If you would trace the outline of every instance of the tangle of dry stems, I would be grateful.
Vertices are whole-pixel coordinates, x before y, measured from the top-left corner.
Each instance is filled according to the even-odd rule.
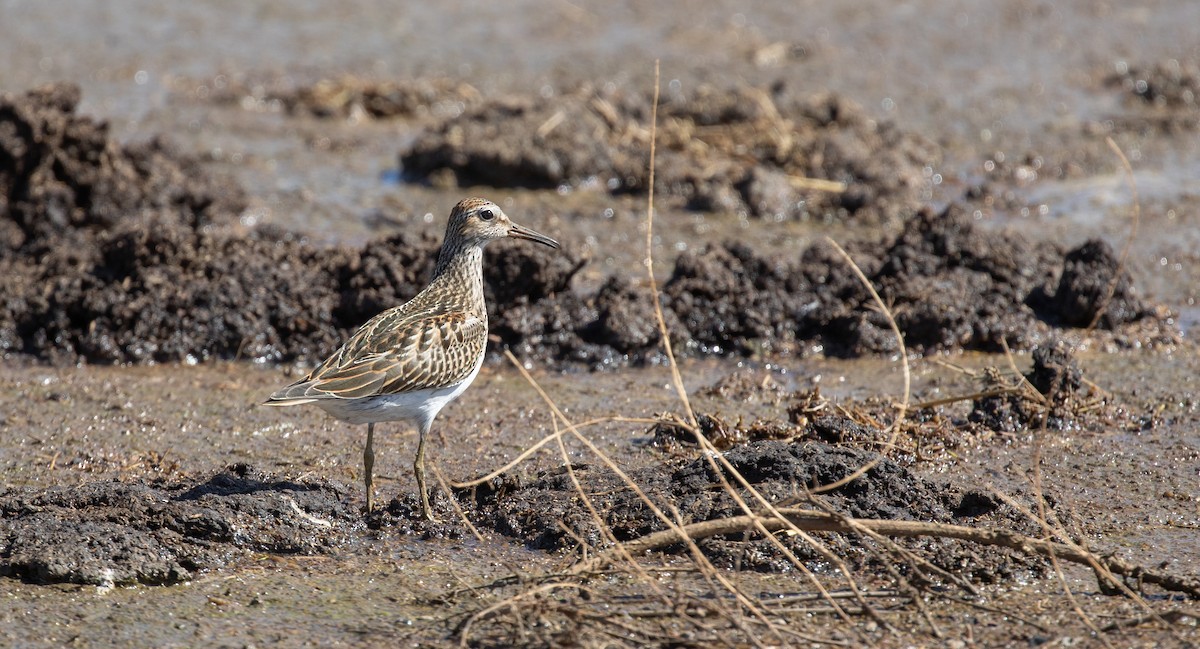
[[[685,414],[686,422],[675,422],[692,432],[724,491],[736,502],[743,515],[686,524],[672,507],[670,516],[579,429],[607,421],[648,422],[653,420],[613,416],[573,424],[510,351],[504,353],[545,402],[553,415],[554,431],[504,467],[478,479],[453,485],[460,488],[479,485],[511,469],[548,443],[555,442],[577,493],[610,548],[597,554],[579,539],[583,557],[567,574],[543,577],[548,580],[478,611],[459,626],[458,636],[465,645],[473,625],[509,609],[518,618],[520,605],[560,591],[588,591],[577,581],[615,566],[649,588],[662,607],[697,629],[713,629],[703,619],[715,615],[737,630],[755,647],[797,640],[840,644],[830,639],[813,638],[778,623],[775,610],[742,591],[730,576],[712,565],[695,542],[711,536],[737,534],[752,530],[768,541],[809,581],[827,610],[848,622],[852,614],[871,616],[885,629],[892,629],[869,602],[873,592],[860,587],[843,560],[810,532],[830,532],[871,537],[916,569],[933,570],[948,583],[957,584],[971,599],[979,595],[969,583],[931,564],[883,537],[937,537],[1006,548],[1051,559],[1056,568],[1059,559],[1092,567],[1103,585],[1120,591],[1140,602],[1149,612],[1147,619],[1169,620],[1167,615],[1156,616],[1143,599],[1119,578],[1132,579],[1200,599],[1200,580],[1149,570],[1113,556],[1102,557],[1078,545],[1061,528],[1051,529],[1044,512],[1036,516],[1002,493],[997,496],[1043,525],[1052,540],[1029,537],[1012,531],[916,521],[851,518],[835,512],[815,497],[818,493],[835,490],[863,477],[883,460],[888,449],[893,448],[909,405],[911,378],[903,336],[887,306],[851,257],[835,241],[829,240],[857,275],[896,335],[904,379],[903,396],[890,426],[890,441],[880,445],[881,453],[837,482],[809,490],[806,498],[820,509],[778,506],[767,499],[705,438],[689,400],[662,309],[654,268],[653,245],[654,193],[659,67],[655,64],[655,90],[650,130],[650,163],[646,217],[646,264],[648,287],[673,386]],[[573,471],[563,436],[576,440],[611,470],[632,490],[666,529],[623,543],[615,538]],[[730,608],[722,597],[699,599],[690,596],[682,606],[638,561],[648,551],[684,544],[696,570],[716,592],[725,592],[737,606]],[[828,588],[775,534],[787,530],[835,566],[845,582],[845,590]],[[1005,345],[1005,353],[1021,384],[1010,389],[1043,406],[1047,398],[1026,382]],[[935,636],[942,636],[918,593],[909,593],[909,602],[916,602]],[[618,623],[575,611],[567,615],[601,626]],[[872,644],[853,624],[847,626],[859,643]],[[918,408],[952,403],[955,399],[919,404]],[[1084,624],[1099,631],[1076,605]],[[844,606],[845,599],[858,604],[854,610]],[[620,627],[635,636],[639,629]],[[653,611],[642,611],[643,617],[655,617]],[[749,502],[739,493],[739,487],[749,495]],[[1128,162],[1116,149],[1128,171]]]

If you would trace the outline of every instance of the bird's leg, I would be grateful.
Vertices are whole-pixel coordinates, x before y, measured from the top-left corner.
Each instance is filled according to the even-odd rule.
[[[417,452],[414,464],[414,473],[416,478],[422,505],[422,514],[424,519],[428,521],[436,521],[429,503],[429,499],[425,481],[424,461],[426,438],[432,422],[426,422],[421,424],[419,431],[419,439]]]
[[[369,423],[368,426],[367,438],[363,453],[364,467],[364,480],[366,492],[367,510],[368,515],[373,511],[373,468],[374,460],[373,441],[374,423]]]

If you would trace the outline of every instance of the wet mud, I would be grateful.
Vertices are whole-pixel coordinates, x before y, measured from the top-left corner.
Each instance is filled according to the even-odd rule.
[[[744,502],[756,502],[747,490],[736,485],[734,476],[705,458],[690,458],[627,473],[642,495],[599,462],[562,467],[543,473],[527,483],[497,478],[490,484],[461,492],[477,506],[476,524],[516,539],[530,547],[551,550],[603,550],[611,545],[610,537],[625,542],[668,528],[642,499],[644,493],[661,511],[675,513],[686,523],[731,518],[745,513],[724,488],[722,478],[733,485]],[[999,526],[1008,529],[1027,529],[1030,523],[986,493],[960,485],[923,480],[892,460],[885,459],[861,477],[818,498],[826,506],[855,517]],[[808,490],[836,483],[879,456],[869,451],[810,440],[781,441],[761,439],[737,444],[724,454],[735,470],[767,500],[779,506],[809,503]],[[919,541],[909,547],[943,568],[964,572],[984,583],[1001,582],[1019,573],[1023,579],[1042,574],[1046,567],[1040,560],[1000,551],[990,552],[945,541]],[[715,565],[725,569],[782,572],[797,570],[783,553],[767,540],[749,540],[740,533],[698,541],[699,547]],[[882,573],[887,552],[868,539],[833,539],[837,552],[854,570]],[[784,542],[791,552],[819,572],[826,558],[805,542],[794,537]],[[825,433],[858,426],[844,418],[830,418],[815,425]],[[686,554],[686,548],[680,544],[666,551]]]
[[[166,585],[187,581],[254,553],[321,555],[360,551],[374,530],[429,540],[462,540],[467,533],[457,516],[464,516],[479,529],[495,531],[531,549],[554,552],[595,551],[666,528],[631,486],[598,462],[550,469],[526,481],[506,474],[480,486],[455,490],[456,507],[439,491],[432,500],[440,522],[421,521],[419,499],[412,493],[400,494],[366,517],[357,505],[358,488],[321,478],[287,478],[244,464],[231,465],[213,475],[139,481],[95,479],[78,485],[43,489],[12,489],[0,494],[0,575],[37,583],[71,583],[97,585]],[[842,416],[826,415],[797,428],[760,422],[736,432],[736,441],[713,434],[735,470],[772,503],[808,503],[807,490],[835,483],[874,459],[880,463],[863,476],[820,497],[822,505],[855,517],[992,525],[1032,534],[1029,521],[970,485],[922,479],[905,466],[854,446],[884,434]],[[648,467],[629,472],[629,478],[664,511],[675,511],[688,523],[743,514],[725,489],[709,460],[676,450]],[[961,571],[984,583],[1041,575],[1046,567],[1040,560],[1010,552],[984,551],[954,542],[923,540],[908,544],[942,568]],[[716,565],[733,570],[788,572],[796,568],[768,542],[737,537],[705,539],[699,546]],[[838,553],[859,571],[882,572],[884,551],[867,538],[837,540]],[[797,539],[788,548],[819,571],[825,558]],[[654,431],[658,445],[683,438],[667,422]],[[703,415],[707,433],[734,428],[711,416]],[[737,489],[743,499],[754,502],[746,490]],[[603,530],[591,513],[598,510]]]
[[[68,487],[0,493],[0,575],[37,583],[71,583],[97,585],[166,585],[187,581],[254,553],[311,555],[336,554],[360,549],[371,529],[430,540],[462,539],[466,532],[442,494],[433,500],[441,522],[419,521],[420,505],[415,494],[401,494],[367,517],[354,505],[357,489],[321,478],[290,479],[240,463],[207,477],[137,482],[96,480]],[[500,533],[532,549],[557,552],[607,548],[611,544],[582,500],[581,489],[615,540],[628,541],[665,528],[630,486],[599,464],[554,468],[526,482],[504,475],[482,486],[458,490],[459,510],[478,528]],[[924,480],[886,458],[864,476],[821,497],[826,506],[856,517],[999,525],[1020,530],[1030,524],[986,494],[967,487]],[[852,447],[801,439],[786,441],[761,439],[739,443],[725,457],[769,502],[807,502],[803,490],[837,482],[878,456]],[[628,475],[661,508],[678,511],[687,523],[741,515],[707,460],[678,457]],[[1013,577],[1016,571],[1032,578],[1046,569],[1041,561],[1006,552],[984,552],[951,542],[922,541],[911,544],[942,568],[968,571],[972,578],[989,584]],[[767,541],[715,537],[700,544],[715,564],[728,569],[785,572],[795,568]],[[881,549],[867,539],[839,540],[839,553],[859,571],[883,571]],[[788,548],[819,571],[823,556],[796,540]],[[845,419],[830,418],[812,424],[823,435],[857,425]]]
[[[324,481],[297,481],[269,475],[242,463],[203,480],[137,482],[133,483],[100,480],[75,486],[36,491],[0,494],[0,575],[40,583],[73,583],[105,586],[141,584],[166,585],[188,581],[256,551],[283,554],[320,554],[346,545],[362,515],[349,507],[347,488]]]
[[[10,204],[2,220],[7,232],[0,337],[3,349],[57,362],[153,362],[245,358],[273,361],[314,360],[331,353],[353,328],[381,310],[412,297],[423,284],[439,243],[402,233],[375,240],[360,248],[313,246],[296,234],[269,227],[245,228],[238,223],[240,187],[195,171],[161,147],[121,149],[107,136],[103,125],[75,112],[79,92],[68,85],[5,96],[4,108],[21,126],[7,140],[3,165]],[[1030,348],[1054,332],[1089,334],[1116,346],[1171,344],[1176,338],[1168,310],[1142,301],[1109,245],[1094,240],[1074,249],[976,228],[964,210],[952,206],[938,212],[925,207],[912,214],[896,237],[853,247],[859,263],[891,308],[910,348],[917,352]],[[814,244],[794,255],[761,255],[745,244],[727,242],[680,254],[662,288],[669,328],[683,352],[748,357],[806,355],[860,356],[896,351],[896,342],[884,318],[845,262],[827,244]],[[572,288],[572,278],[588,262],[570,251],[550,252],[517,245],[500,245],[489,251],[487,281],[492,331],[500,343],[530,354],[597,367],[658,359],[659,337],[648,296],[622,276],[613,276],[593,295]],[[760,103],[749,103],[750,116],[738,112],[752,97],[717,93],[687,108],[688,119],[758,130]],[[495,108],[471,119],[515,135]],[[620,174],[612,156],[582,158]],[[577,97],[581,110],[604,100],[592,94]],[[644,108],[628,111],[625,129],[631,129]],[[504,139],[479,137],[471,140],[506,146]],[[511,177],[474,180],[510,184]],[[820,124],[836,124],[840,109]],[[563,151],[584,151],[565,143]]]
[[[931,141],[868,118],[860,106],[834,95],[800,99],[782,84],[769,87],[736,86],[728,89],[704,84],[691,94],[668,93],[660,107],[657,191],[689,208],[714,212],[741,213],[773,221],[792,219],[834,220],[849,219],[869,223],[900,219],[918,208],[927,180],[923,170],[938,162],[939,150]],[[465,186],[553,188],[561,186],[594,188],[615,193],[645,191],[648,185],[650,96],[584,88],[549,97],[508,97],[482,103],[430,129],[399,157],[403,171],[414,178]]]
[[[375,535],[458,543],[469,537],[466,524],[510,538],[524,548],[558,554],[591,553],[667,528],[642,498],[690,523],[738,516],[744,512],[723,485],[731,483],[744,502],[757,502],[732,474],[705,456],[681,416],[665,412],[643,437],[649,460],[627,472],[632,485],[598,460],[553,465],[538,472],[509,472],[476,487],[433,490],[432,503],[440,521],[423,522],[417,493],[404,489],[367,516],[362,512],[359,486],[307,473],[297,478],[240,462],[208,474],[190,475],[159,455],[102,464],[64,460],[63,465],[103,472],[143,465],[142,480],[132,475],[46,488],[11,488],[0,493],[0,575],[37,583],[168,585],[191,580],[258,553],[335,556],[367,550]],[[734,409],[735,417],[714,411],[698,414],[700,429],[740,476],[771,503],[828,508],[855,517],[965,524],[1038,534],[1036,525],[976,483],[952,477],[923,477],[917,473],[932,462],[923,447],[938,446],[965,453],[981,438],[974,429],[981,425],[997,432],[1099,430],[1129,418],[1117,405],[1084,400],[1082,371],[1069,348],[1061,343],[1033,351],[1033,367],[1025,379],[1045,399],[1035,400],[1017,389],[976,401],[968,416],[917,413],[895,437],[876,424],[894,413],[887,403],[830,400],[814,389],[787,391],[766,373],[733,371],[697,393],[697,399]],[[1044,576],[1047,563],[1020,553],[925,538],[901,543],[940,567],[988,584]],[[699,547],[715,565],[734,570],[789,573],[796,568],[771,542],[734,535],[704,539]],[[832,536],[827,539],[855,571],[883,575],[889,551],[867,538]],[[787,549],[819,573],[827,559],[798,538],[787,539]],[[817,497],[810,492],[840,482],[871,461],[878,464],[863,475]],[[774,417],[746,417],[741,404],[757,403]],[[1054,511],[1058,521],[1073,521],[1073,512]],[[72,404],[71,396],[53,391],[55,401]],[[903,448],[882,458],[874,448]]]
[[[403,72],[380,40],[263,37],[217,51],[209,42],[162,57],[165,73],[147,65],[163,33],[136,11],[104,30],[91,23],[42,42],[49,20],[14,20],[0,99],[0,426],[0,643],[126,645],[134,633],[146,644],[190,646],[206,636],[248,646],[428,644],[586,646],[662,619],[662,633],[637,636],[648,645],[763,644],[763,637],[708,615],[722,599],[680,546],[652,553],[653,581],[606,573],[571,591],[538,591],[576,559],[665,528],[627,483],[567,436],[569,463],[550,451],[475,489],[434,489],[437,522],[422,521],[408,468],[412,437],[398,425],[380,437],[381,510],[362,514],[360,430],[311,412],[267,413],[252,406],[300,367],[325,357],[361,322],[417,293],[435,262],[443,210],[467,192],[492,196],[566,244],[561,252],[503,241],[486,252],[490,360],[473,389],[440,416],[431,464],[459,479],[493,470],[552,431],[544,403],[499,357],[516,351],[566,410],[656,504],[689,523],[743,514],[679,413],[642,264],[641,204],[648,195],[651,91],[642,69],[653,57],[617,37],[599,56],[571,49],[586,38],[616,38],[582,5],[559,3],[540,22],[495,18],[528,39],[510,61],[476,37],[453,41],[475,61],[446,56],[444,34],[414,28],[369,2],[309,28],[386,21],[405,37]],[[1185,578],[1200,571],[1196,542],[1195,235],[1199,68],[1173,35],[1196,9],[1170,1],[1156,12],[1071,2],[1037,7],[966,4],[961,15],[941,16],[931,6],[813,7],[799,27],[791,5],[736,13],[700,2],[694,25],[681,28],[677,8],[630,7],[626,18],[667,50],[657,135],[655,263],[663,315],[703,432],[743,477],[775,504],[827,507],[850,516],[948,523],[1063,536]],[[1195,619],[1173,616],[1182,599],[1147,587],[1136,606],[1083,567],[1057,568],[1024,554],[923,537],[888,546],[858,535],[819,534],[868,590],[894,599],[843,619],[821,608],[770,609],[823,642],[897,644],[1188,644]],[[794,566],[774,544],[739,533],[700,540],[703,555],[760,605],[809,595]],[[915,383],[904,422],[891,430],[901,393],[897,341],[887,319],[825,234],[844,244],[901,329]],[[981,599],[954,600],[896,547],[981,587]],[[835,584],[836,568],[810,546],[782,533],[778,539],[820,578]],[[1107,138],[1128,154],[1145,208],[1137,210]],[[232,24],[218,10],[201,7],[179,25]],[[872,471],[816,497],[809,493],[879,458]],[[886,28],[867,28],[860,12],[887,14]]]

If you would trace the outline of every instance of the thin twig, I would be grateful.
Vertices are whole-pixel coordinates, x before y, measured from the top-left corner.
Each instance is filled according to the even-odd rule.
[[[896,417],[890,425],[891,434],[885,448],[893,448],[898,437],[901,423],[906,415],[911,395],[911,375],[903,336],[892,314],[869,280],[847,252],[832,238],[826,237],[827,240],[847,262],[861,283],[868,291],[888,322],[897,341],[904,381],[903,396]],[[811,493],[821,493],[837,489],[859,478],[874,468],[887,456],[882,451],[877,457],[869,461],[838,481],[812,489]]]
[[[1095,328],[1105,313],[1113,297],[1130,252],[1132,244],[1137,236],[1140,222],[1140,196],[1131,164],[1119,146],[1111,136],[1106,136],[1106,142],[1118,157],[1121,162],[1126,175],[1126,179],[1131,191],[1133,202],[1130,231],[1119,257],[1112,277],[1106,289],[1105,296],[1100,302],[1095,315],[1084,331],[1089,332]]]
[[[435,478],[443,490],[456,513],[459,518],[478,541],[482,543],[485,539],[475,526],[471,522],[462,509],[457,499],[447,483],[444,476],[435,462],[431,464]]]
[[[566,431],[582,442],[586,447],[624,482],[668,529],[676,528],[675,522],[663,512],[661,508],[649,498],[635,481],[608,456],[574,426],[553,400],[536,381],[525,367],[507,348],[505,355],[522,376],[535,390],[552,411],[566,427]],[[744,608],[770,628],[778,635],[782,635],[785,631],[771,621],[757,604],[743,593],[714,567],[713,574],[728,591],[735,597]],[[704,564],[711,566],[698,547],[684,536],[685,540],[695,557]],[[586,567],[577,566],[577,573],[587,572]],[[740,620],[735,617],[734,622],[740,624]]]
[[[690,424],[698,429],[698,421],[692,408],[674,354],[660,299],[657,283],[654,273],[653,238],[654,194],[657,117],[659,98],[659,61],[655,63],[655,86],[652,106],[649,177],[646,216],[646,256],[645,263],[647,270],[650,292],[660,335],[671,371],[672,382],[677,394],[683,405]]]
[[[1005,547],[1025,553],[1047,556],[1052,552],[1058,557],[1071,562],[1107,570],[1112,575],[1135,577],[1168,590],[1185,593],[1200,600],[1200,580],[1181,578],[1140,567],[1115,557],[1101,557],[1076,545],[1038,539],[1007,530],[991,529],[921,521],[845,518],[816,510],[793,508],[779,508],[781,518],[762,516],[739,516],[689,524],[681,530],[670,529],[653,533],[625,543],[625,551],[632,555],[680,543],[682,531],[692,541],[717,535],[741,533],[760,524],[771,532],[797,527],[809,531],[853,533],[857,526],[888,536],[909,537],[927,536],[956,539],[978,544]],[[599,567],[612,559],[611,552],[591,559],[593,566]]]

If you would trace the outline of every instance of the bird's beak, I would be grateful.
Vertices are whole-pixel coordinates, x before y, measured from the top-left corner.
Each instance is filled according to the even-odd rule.
[[[547,236],[525,227],[513,223],[509,231],[509,236],[532,241],[557,249],[561,247],[557,241]]]

